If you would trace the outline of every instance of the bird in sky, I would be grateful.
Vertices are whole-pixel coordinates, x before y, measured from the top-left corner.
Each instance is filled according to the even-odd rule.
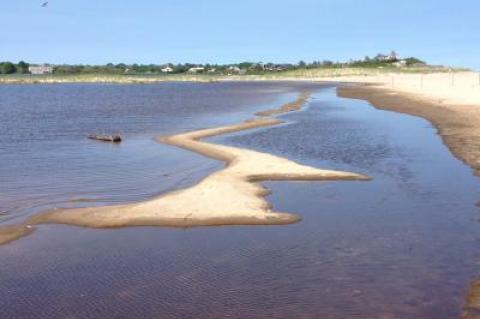
[[[45,1],[42,5],[42,7],[47,7],[48,3],[48,0],[46,3]]]

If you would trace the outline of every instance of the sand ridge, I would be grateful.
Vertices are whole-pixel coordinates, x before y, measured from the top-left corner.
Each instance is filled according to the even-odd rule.
[[[2,244],[6,244],[28,235],[32,233],[35,229],[36,228],[30,225],[7,225],[9,226],[4,226],[0,228],[0,245]]]
[[[296,101],[289,103],[287,103],[280,107],[281,108],[276,108],[259,112],[258,112],[254,115],[261,116],[272,116],[280,114],[298,110],[305,104],[309,97],[310,97],[311,93],[310,91],[302,91]]]
[[[93,227],[154,226],[170,226],[181,227],[227,225],[254,225],[287,224],[299,221],[300,217],[294,214],[271,211],[271,206],[263,197],[270,192],[258,182],[269,180],[366,180],[368,177],[354,173],[324,170],[298,164],[287,159],[264,153],[200,141],[202,138],[254,128],[272,126],[283,122],[269,118],[250,121],[235,125],[186,133],[160,138],[159,141],[175,146],[184,148],[227,163],[225,168],[210,175],[194,186],[167,194],[144,202],[124,205],[57,210],[34,216],[28,222],[29,224],[56,223]]]
[[[192,151],[227,163],[225,168],[210,175],[194,186],[184,189],[171,192],[143,202],[112,206],[65,209],[55,209],[30,217],[25,225],[52,224],[63,224],[99,228],[135,226],[166,226],[181,227],[227,225],[263,225],[286,224],[298,222],[301,218],[295,214],[272,211],[271,206],[264,198],[270,192],[259,182],[270,180],[369,180],[369,177],[354,173],[319,169],[299,164],[284,158],[260,152],[206,142],[200,139],[218,135],[281,124],[283,121],[274,118],[264,117],[228,126],[206,129],[158,138],[157,141]],[[282,113],[300,108],[306,101],[306,96],[303,92],[297,101],[290,103],[288,107],[283,106],[279,108]],[[17,228],[24,229],[24,225]]]

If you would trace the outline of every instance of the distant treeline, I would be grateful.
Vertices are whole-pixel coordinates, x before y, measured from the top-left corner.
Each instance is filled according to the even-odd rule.
[[[234,64],[195,64],[191,63],[179,64],[168,63],[159,65],[155,64],[115,64],[111,63],[104,65],[53,65],[53,73],[58,74],[156,74],[164,73],[179,74],[190,72],[194,73],[225,74],[260,74],[300,69],[333,68],[358,67],[369,67],[374,68],[391,66],[399,62],[403,63],[399,66],[425,65],[425,62],[413,57],[404,59],[399,59],[393,51],[390,55],[378,55],[374,58],[366,57],[362,60],[352,60],[348,62],[335,62],[327,60],[319,61],[315,61],[308,63],[301,61],[295,64],[287,63],[265,63],[245,62]],[[9,62],[0,62],[0,74],[28,73],[29,64],[22,61],[16,64]]]
[[[18,73],[23,74],[28,73],[29,64],[23,61],[18,62],[20,63],[15,64],[7,61],[8,62],[0,62],[0,74],[11,74]]]

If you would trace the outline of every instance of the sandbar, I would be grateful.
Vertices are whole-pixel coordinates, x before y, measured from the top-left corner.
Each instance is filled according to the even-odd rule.
[[[146,201],[122,205],[65,209],[54,209],[30,217],[26,222],[28,226],[42,224],[62,224],[98,228],[106,228],[136,226],[158,226],[181,227],[233,225],[269,225],[290,224],[300,221],[301,217],[293,213],[273,211],[271,205],[264,197],[270,193],[260,182],[265,181],[314,181],[337,180],[369,180],[369,176],[348,172],[320,169],[296,163],[288,159],[261,152],[207,142],[200,140],[209,137],[252,129],[277,125],[285,122],[278,119],[269,117],[262,117],[228,126],[200,130],[157,138],[159,142],[186,149],[226,163],[224,168],[208,176],[192,187],[171,192]],[[270,110],[268,114],[278,114],[298,109],[307,101],[307,93],[302,93],[296,101],[280,107],[278,111]]]

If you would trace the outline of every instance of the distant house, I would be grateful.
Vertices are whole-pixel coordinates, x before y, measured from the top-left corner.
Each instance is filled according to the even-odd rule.
[[[264,71],[265,69],[266,68],[264,63],[262,62],[257,62],[259,63],[252,64],[249,69],[251,70],[260,71]]]
[[[231,66],[229,67],[228,67],[227,71],[238,73],[240,70],[240,68],[236,66]]]
[[[173,68],[169,67],[171,66],[166,66],[166,67],[161,69],[161,72],[164,73],[170,73],[174,71]]]
[[[394,51],[392,51],[389,55],[379,54],[374,58],[378,61],[385,62],[393,62],[398,61],[399,57],[398,54]]]
[[[236,74],[238,75],[242,75],[246,74],[247,69],[242,69],[236,66],[231,66],[227,68],[227,73],[228,75],[232,75]]]
[[[401,60],[397,61],[391,64],[394,66],[398,68],[406,67],[407,65],[407,61],[405,60]]]
[[[383,62],[388,61],[388,56],[383,54],[378,54],[375,58],[376,60],[381,61]]]
[[[53,73],[53,67],[45,64],[43,65],[30,65],[28,69],[31,74],[37,74],[35,75],[44,74],[49,74]]]
[[[191,68],[186,72],[194,74],[199,73],[201,73],[205,71],[205,68],[203,67],[193,67]]]
[[[274,64],[268,63],[270,64],[265,65],[265,70],[270,71],[284,71],[292,68],[293,66],[290,64]]]

